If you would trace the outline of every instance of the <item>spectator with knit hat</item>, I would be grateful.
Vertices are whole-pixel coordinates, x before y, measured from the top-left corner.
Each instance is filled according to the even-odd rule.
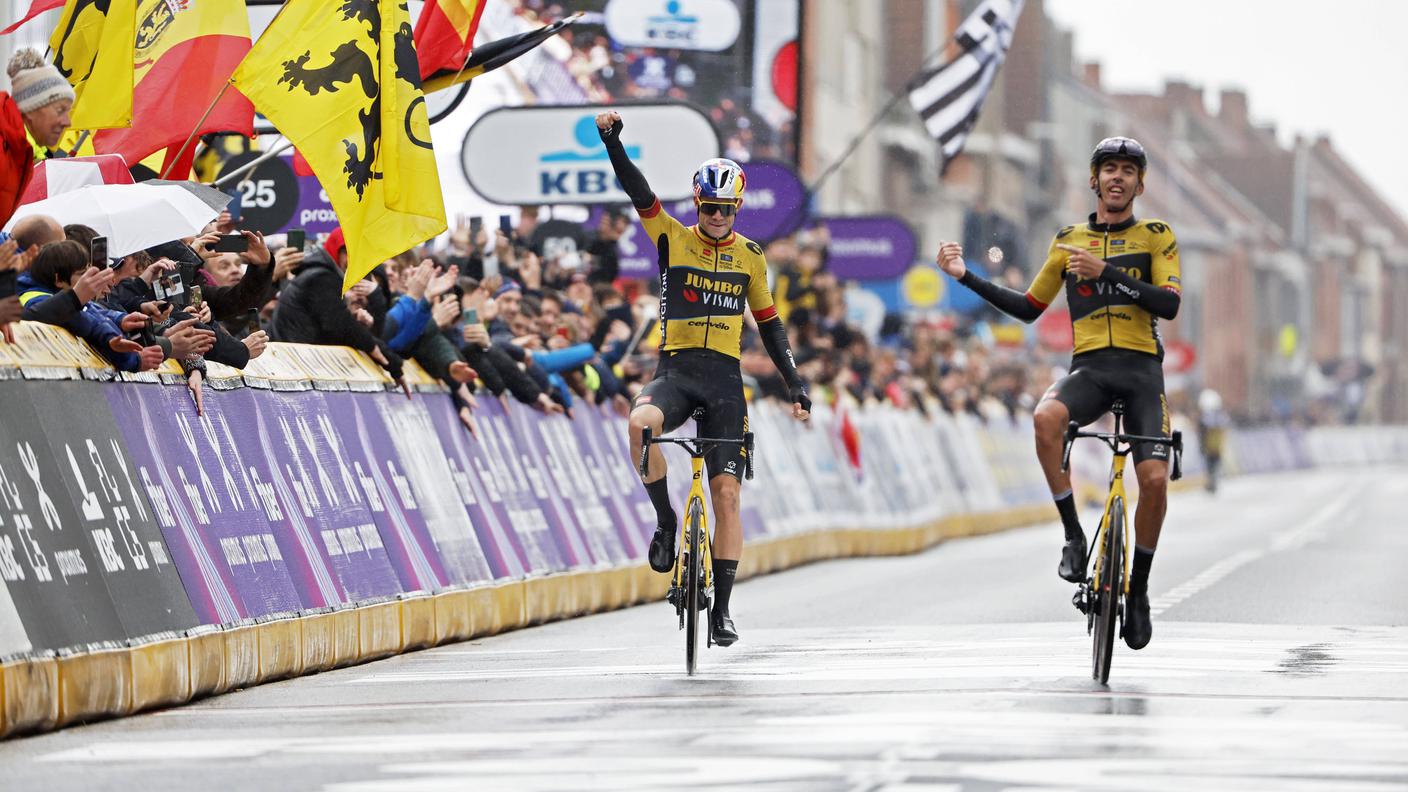
[[[46,149],[57,145],[70,124],[70,114],[75,97],[74,91],[66,79],[34,49],[21,49],[10,60],[6,69],[12,85],[9,94],[0,90],[0,226],[4,225],[15,212],[20,198],[32,177],[35,158],[35,145]]]

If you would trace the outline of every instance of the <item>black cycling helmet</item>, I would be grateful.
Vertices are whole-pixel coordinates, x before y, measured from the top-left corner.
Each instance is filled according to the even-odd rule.
[[[1112,158],[1122,158],[1131,160],[1136,164],[1141,176],[1147,168],[1148,162],[1144,147],[1136,140],[1126,137],[1117,136],[1103,139],[1096,146],[1092,153],[1090,162],[1092,174],[1098,171],[1105,160]]]

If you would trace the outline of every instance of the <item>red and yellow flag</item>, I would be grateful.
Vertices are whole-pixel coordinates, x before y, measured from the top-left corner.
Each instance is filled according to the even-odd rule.
[[[120,153],[133,164],[166,147],[180,147],[194,129],[197,135],[221,131],[252,135],[253,105],[236,90],[227,90],[197,130],[196,126],[251,47],[247,11],[243,0],[204,0],[188,3],[171,3],[166,0],[139,0],[133,62],[135,83],[133,104],[135,122],[131,128],[97,132],[94,146],[99,153]]]
[[[416,44],[422,81],[441,69],[457,70],[464,64],[472,49],[475,35],[487,0],[429,0],[425,4],[415,27],[413,37]]]

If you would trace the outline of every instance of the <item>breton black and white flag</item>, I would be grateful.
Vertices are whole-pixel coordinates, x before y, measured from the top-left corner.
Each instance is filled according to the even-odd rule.
[[[941,144],[945,168],[962,149],[990,90],[1011,43],[1016,22],[1022,10],[1023,0],[984,0],[956,31],[955,40],[961,51],[954,59],[918,75],[913,82],[909,96],[911,104],[920,115],[931,135]]]

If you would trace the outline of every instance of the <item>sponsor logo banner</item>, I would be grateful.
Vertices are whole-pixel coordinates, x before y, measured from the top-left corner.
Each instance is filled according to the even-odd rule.
[[[254,394],[248,390],[205,391],[206,417],[196,420],[189,394],[181,387],[121,385],[108,388],[108,400],[134,461],[136,471],[154,519],[161,530],[191,602],[201,622],[209,625],[303,608],[279,531],[270,522],[282,513],[271,471],[260,453],[251,455],[248,448],[258,444]]]
[[[818,219],[818,223],[826,228],[830,238],[828,250],[828,268],[840,279],[877,280],[902,277],[916,261],[917,241],[912,229],[900,218],[889,216],[867,216],[863,217],[827,217]]]
[[[272,481],[278,495],[279,519],[270,519],[290,564],[305,607],[319,607],[397,594],[403,591],[376,524],[358,488],[358,484],[323,438],[338,431],[331,418],[332,408],[322,391],[291,393],[272,391],[263,393],[255,401],[258,424],[258,434],[244,435],[254,447],[245,446],[247,453],[261,454],[271,469]]]
[[[624,46],[685,50],[722,51],[732,47],[737,40],[741,29],[741,17],[737,6],[729,0],[611,0],[604,9],[607,32],[615,42]]]
[[[450,400],[432,397],[423,400],[434,428],[440,436],[455,485],[455,492],[475,531],[492,575],[496,579],[522,577],[527,570],[523,560],[526,556],[522,543],[513,530],[508,504],[504,499],[495,470],[504,468],[500,462],[490,460],[486,452],[485,432],[489,431],[482,419],[476,416],[476,436],[470,436],[461,423]]]
[[[481,117],[466,133],[462,150],[462,167],[470,186],[487,200],[506,205],[630,203],[628,197],[617,181],[594,120],[596,114],[614,108],[602,106],[519,107],[494,110]],[[627,153],[663,201],[679,200],[692,196],[690,176],[702,161],[718,156],[720,138],[706,115],[691,106],[682,104],[631,105],[625,140]]]
[[[481,478],[494,483],[508,513],[510,527],[518,542],[521,554],[520,563],[531,573],[566,570],[574,560],[566,543],[556,540],[563,532],[557,512],[549,500],[548,487],[535,456],[522,449],[517,439],[517,427],[522,424],[512,422],[509,411],[528,412],[528,407],[516,404],[506,409],[498,399],[483,399],[477,415],[487,471],[481,471]]]

